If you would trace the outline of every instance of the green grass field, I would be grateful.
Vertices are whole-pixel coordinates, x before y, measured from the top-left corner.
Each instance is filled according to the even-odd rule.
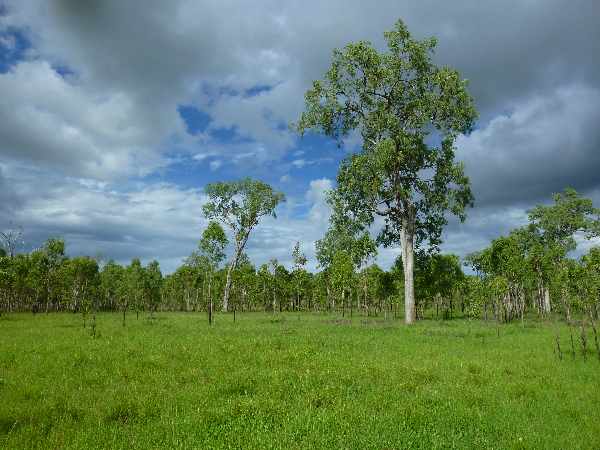
[[[429,448],[600,448],[600,364],[592,352],[585,363],[580,352],[574,361],[568,352],[562,362],[553,355],[553,327],[540,323],[505,325],[498,336],[494,325],[459,320],[446,322],[425,321],[409,328],[397,321],[354,317],[353,323],[318,314],[238,314],[234,324],[232,315],[217,315],[215,325],[210,329],[203,314],[158,313],[156,320],[130,315],[125,329],[118,314],[101,314],[98,318],[98,337],[93,340],[78,314],[18,314],[0,317],[0,448],[101,448],[112,449],[191,448],[354,448],[358,449]],[[563,349],[568,350],[568,335],[565,327],[562,340]]]

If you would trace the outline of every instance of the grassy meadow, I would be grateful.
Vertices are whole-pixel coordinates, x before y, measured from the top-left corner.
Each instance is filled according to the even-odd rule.
[[[209,328],[204,313],[158,313],[154,319],[129,313],[126,328],[116,312],[98,315],[96,339],[91,337],[89,327],[83,330],[81,315],[67,314],[13,314],[0,317],[0,449],[65,448],[147,449],[158,448],[323,448],[382,449],[405,448],[562,448],[600,448],[600,364],[594,352],[584,361],[579,349],[575,359],[571,357],[567,327],[561,328],[564,359],[560,362],[553,352],[554,326],[534,321],[501,326],[499,336],[494,324],[464,321],[423,321],[409,328],[398,321],[353,316],[353,321],[332,315],[300,313],[248,313],[216,316],[214,326]]]

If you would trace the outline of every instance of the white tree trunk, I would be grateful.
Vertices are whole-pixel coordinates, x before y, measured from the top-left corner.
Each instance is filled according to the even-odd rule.
[[[222,311],[227,313],[228,309],[229,299],[232,280],[231,278],[233,270],[237,267],[238,261],[241,255],[247,241],[250,231],[249,229],[246,234],[240,238],[242,239],[236,243],[236,247],[232,261],[229,265],[226,280],[226,284],[224,290]]]
[[[228,308],[230,292],[232,281],[232,273],[237,265],[238,256],[238,252],[237,248],[232,261],[229,265],[227,271],[226,282],[224,292],[222,310],[223,312],[227,312]]]
[[[551,311],[551,305],[549,289],[545,286],[543,290],[544,294],[544,302],[543,304],[544,314],[549,314]]]
[[[405,324],[413,324],[416,319],[414,288],[414,234],[412,230],[412,224],[410,224],[408,220],[403,220],[403,225],[401,231],[402,260],[403,264],[404,276],[405,318]]]

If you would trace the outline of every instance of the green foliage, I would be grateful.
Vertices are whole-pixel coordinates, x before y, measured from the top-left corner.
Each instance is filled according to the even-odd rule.
[[[349,253],[343,250],[338,250],[334,255],[330,270],[331,282],[335,291],[341,294],[343,292],[348,291],[353,282],[354,274],[354,267],[352,259]]]
[[[332,221],[332,225],[328,230],[323,238],[315,242],[316,254],[320,267],[325,268],[329,267],[333,262],[335,255],[338,251],[343,251],[348,252],[355,268],[358,268],[370,258],[376,255],[377,251],[375,243],[367,232],[359,232],[352,234],[350,226],[345,226]]]
[[[203,207],[203,211],[206,218],[223,222],[233,231],[235,238],[235,250],[231,261],[229,265],[223,297],[223,309],[227,312],[232,278],[232,272],[236,269],[252,229],[259,223],[261,217],[266,216],[276,217],[275,209],[277,205],[285,199],[284,194],[274,191],[267,183],[247,178],[238,181],[211,183],[204,188],[210,200]]]
[[[529,217],[532,224],[541,230],[548,245],[555,245],[561,248],[565,254],[577,246],[573,235],[577,232],[583,232],[587,238],[600,235],[600,209],[594,208],[591,199],[582,198],[573,188],[568,188],[562,193],[558,193],[553,196],[555,204],[551,206],[540,205],[529,211]]]
[[[582,198],[575,190],[568,188],[562,193],[554,194],[554,205],[538,205],[529,212],[529,225],[511,231],[509,235],[495,239],[489,247],[468,257],[467,261],[488,285],[495,305],[503,308],[518,297],[524,310],[527,299],[540,314],[549,315],[551,308],[565,313],[566,320],[570,321],[572,310],[594,310],[600,298],[594,294],[595,273],[593,268],[594,252],[580,262],[568,258],[569,252],[576,249],[576,234],[580,233],[588,239],[598,235],[600,228],[600,210],[594,207],[590,199]],[[551,304],[551,297],[557,300]]]
[[[402,21],[398,21],[394,29],[385,33],[388,51],[380,54],[368,41],[348,44],[343,50],[335,50],[330,68],[322,81],[315,81],[306,95],[306,109],[296,127],[301,134],[310,128],[339,140],[357,128],[363,138],[363,151],[346,159],[342,164],[337,177],[336,200],[361,223],[370,224],[375,214],[385,216],[386,222],[379,236],[380,243],[391,245],[399,242],[399,231],[403,226],[401,217],[409,218],[417,238],[417,244],[427,238],[434,247],[439,243],[442,226],[446,223],[444,212],[448,210],[464,219],[464,208],[472,203],[472,196],[461,165],[454,163],[453,140],[458,133],[469,131],[476,116],[473,102],[466,89],[466,84],[455,70],[434,65],[431,59],[436,39],[418,41],[413,39]],[[434,129],[439,137],[441,147],[428,147],[425,142]],[[422,172],[430,172],[432,176],[424,177]]]
[[[152,260],[144,270],[144,292],[147,306],[151,311],[155,311],[159,305],[161,300],[162,274],[157,260]]]
[[[207,257],[212,265],[213,268],[217,268],[224,259],[225,257],[225,249],[228,244],[228,240],[226,236],[225,232],[219,223],[214,221],[210,221],[208,227],[203,232],[202,237],[199,243],[199,248],[203,255]]]
[[[420,41],[412,38],[403,22],[398,20],[393,30],[384,33],[388,51],[379,52],[368,42],[351,43],[341,50],[334,50],[331,65],[323,80],[315,81],[305,96],[306,108],[295,128],[302,134],[311,129],[340,141],[356,129],[362,139],[362,151],[343,160],[337,175],[337,186],[329,198],[334,210],[333,223],[341,216],[358,228],[367,229],[374,223],[376,215],[384,218],[383,225],[377,234],[377,242],[386,246],[401,245],[404,256],[406,319],[407,323],[414,322],[413,251],[424,246],[431,251],[437,251],[448,211],[464,221],[466,208],[473,205],[473,197],[462,164],[455,162],[454,142],[457,134],[469,132],[476,117],[473,101],[467,90],[467,84],[453,68],[436,66],[431,58],[437,41],[433,38]],[[320,251],[326,258],[336,253]],[[354,230],[349,234],[354,237],[358,233]],[[440,145],[427,145],[437,141]]]
[[[204,189],[210,200],[203,207],[203,212],[207,219],[221,221],[234,231],[237,243],[247,238],[247,234],[258,224],[261,217],[266,215],[276,217],[275,208],[285,198],[283,194],[275,191],[266,183],[248,178],[237,181],[229,182],[220,182],[208,184]]]

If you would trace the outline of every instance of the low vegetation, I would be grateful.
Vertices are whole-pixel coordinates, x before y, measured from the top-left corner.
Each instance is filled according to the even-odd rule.
[[[179,313],[144,314],[123,328],[119,314],[105,312],[97,317],[99,331],[95,339],[82,329],[80,320],[70,313],[46,315],[16,314],[0,318],[0,398],[0,447],[7,448],[373,448],[598,448],[600,444],[600,363],[584,360],[578,347],[575,359],[569,353],[562,362],[553,353],[554,327],[531,318],[524,327],[516,323],[503,326],[498,336],[495,326],[475,320],[423,321],[409,328],[394,318],[355,316],[351,319],[323,313],[250,313],[237,316],[218,314],[212,327],[197,314]],[[561,339],[568,342],[567,328],[561,328]]]

